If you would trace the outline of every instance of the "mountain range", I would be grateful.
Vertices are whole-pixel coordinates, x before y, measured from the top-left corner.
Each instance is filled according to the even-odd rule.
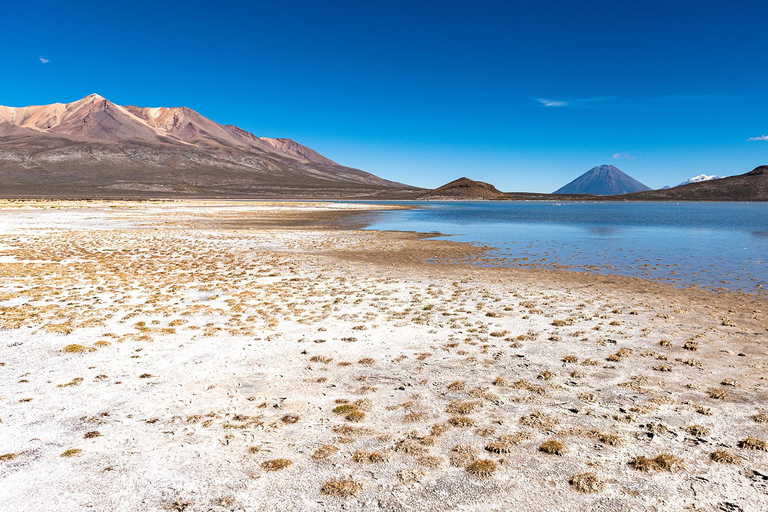
[[[563,187],[554,192],[554,194],[578,194],[601,195],[614,195],[634,193],[634,192],[651,190],[651,188],[641,183],[612,165],[600,165],[591,169]]]
[[[14,108],[0,106],[0,196],[47,197],[137,197],[145,196],[196,197],[374,197],[418,194],[424,190],[383,179],[363,171],[341,165],[290,139],[259,137],[235,126],[219,124],[186,107],[156,108],[117,105],[101,96],[92,94],[76,102]]]
[[[217,123],[186,107],[152,108],[116,104],[99,95],[93,94],[75,102],[25,107],[0,107],[0,197],[117,198],[168,197],[274,198],[319,199],[329,198],[398,199],[587,200],[591,197],[607,200],[691,200],[768,201],[768,167],[762,166],[746,174],[725,178],[703,175],[692,178],[680,186],[654,191],[610,164],[594,167],[553,194],[504,193],[487,183],[461,178],[432,191],[383,179],[367,172],[342,165],[291,139],[260,137],[235,126]]]

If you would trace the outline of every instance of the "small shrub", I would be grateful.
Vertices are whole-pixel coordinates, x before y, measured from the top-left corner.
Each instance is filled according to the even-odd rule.
[[[64,457],[66,458],[74,456],[79,454],[83,451],[80,449],[68,449],[59,456]]]
[[[102,436],[100,435],[102,434],[98,431],[88,431],[84,436],[85,439],[90,439],[94,438]]]

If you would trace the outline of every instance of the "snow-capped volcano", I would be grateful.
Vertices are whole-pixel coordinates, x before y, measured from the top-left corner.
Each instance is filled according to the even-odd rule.
[[[691,178],[681,183],[679,186],[687,185],[692,183],[696,183],[713,180],[722,178],[715,175],[711,175],[701,174]]]

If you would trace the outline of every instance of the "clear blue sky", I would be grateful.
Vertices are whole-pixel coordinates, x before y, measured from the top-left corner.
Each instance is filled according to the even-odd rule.
[[[747,140],[768,134],[768,1],[508,1],[254,2],[145,1],[117,2],[70,0],[7,0],[2,7],[0,104],[15,106],[73,101],[95,91],[116,103],[146,106],[188,106],[221,123],[235,124],[258,135],[293,138],[342,163],[410,184],[432,187],[464,175],[496,184],[500,189],[550,192],[597,164],[611,163],[650,186],[673,185],[700,173],[724,175],[740,174],[768,161],[768,140]]]

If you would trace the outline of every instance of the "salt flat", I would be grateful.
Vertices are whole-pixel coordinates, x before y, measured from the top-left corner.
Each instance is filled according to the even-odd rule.
[[[755,297],[672,288],[635,279],[519,269],[479,268],[483,249],[401,233],[382,233],[344,229],[337,219],[368,206],[323,203],[109,202],[84,203],[0,203],[0,501],[4,510],[763,510],[768,508],[768,396],[766,392],[766,305]]]

